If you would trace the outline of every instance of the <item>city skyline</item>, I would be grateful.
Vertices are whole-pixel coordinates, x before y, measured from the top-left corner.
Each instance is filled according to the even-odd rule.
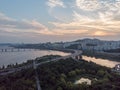
[[[120,40],[120,0],[35,0],[37,1],[29,0],[19,0],[21,1],[15,0],[1,0],[0,3],[0,41],[1,43],[12,42],[12,43],[27,42],[33,43],[40,42],[46,42],[51,41],[49,42],[64,41],[69,41],[86,38],[96,38],[104,40]]]

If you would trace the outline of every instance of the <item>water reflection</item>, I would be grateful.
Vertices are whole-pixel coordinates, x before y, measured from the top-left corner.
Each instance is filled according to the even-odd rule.
[[[58,51],[46,50],[25,50],[27,51],[13,52],[4,52],[0,53],[0,66],[4,65],[2,64],[6,65],[11,64],[15,64],[17,61],[17,63],[21,63],[31,59],[35,59],[36,57],[40,57],[46,55],[52,55],[50,54],[54,55],[58,55],[65,56],[70,54],[71,53],[66,53]]]
[[[94,57],[83,56],[83,59],[87,61],[91,61],[97,64],[108,67],[113,68],[116,64],[120,64],[120,62],[112,61],[111,61],[107,59],[101,59],[99,58],[97,59]]]

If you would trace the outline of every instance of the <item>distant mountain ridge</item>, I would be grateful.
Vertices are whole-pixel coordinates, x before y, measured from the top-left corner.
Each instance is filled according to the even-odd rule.
[[[97,41],[108,42],[120,42],[120,40],[114,41],[116,40],[102,40],[94,38],[95,39],[85,38],[83,39],[75,40],[74,42],[87,41],[91,41],[89,40],[93,41]]]

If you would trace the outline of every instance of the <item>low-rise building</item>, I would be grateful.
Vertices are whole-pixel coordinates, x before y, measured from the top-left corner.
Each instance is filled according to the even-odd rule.
[[[115,65],[114,70],[115,68],[115,70],[120,72],[120,64],[116,64],[118,65]]]

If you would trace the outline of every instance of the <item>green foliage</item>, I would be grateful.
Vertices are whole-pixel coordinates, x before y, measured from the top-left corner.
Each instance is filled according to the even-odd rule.
[[[120,61],[120,56],[118,55],[112,55],[110,54],[97,52],[89,50],[84,50],[83,52],[83,56],[84,55],[97,58],[108,59],[114,61]]]
[[[62,87],[58,87],[57,90],[63,90]]]
[[[70,59],[55,61],[57,62],[51,62],[38,66],[37,70],[39,79],[40,79],[40,84],[42,88],[42,90],[120,90],[120,75],[117,74],[112,72],[111,69],[110,69],[106,67],[100,66],[92,62],[88,62],[83,60],[78,61],[78,62],[72,59],[72,58],[68,58]],[[30,69],[19,71],[21,72],[15,72],[15,73],[4,76],[0,76],[0,90],[36,90],[35,72],[32,67]],[[88,78],[92,80],[92,84],[90,85],[85,84],[87,83],[78,84],[74,84],[75,81],[81,78],[82,77]],[[43,56],[44,60],[48,59],[53,58],[53,56]],[[27,61],[31,63],[33,62],[31,61]]]
[[[35,59],[37,63],[48,61],[52,60],[53,59],[61,57],[62,56],[56,55],[45,55],[47,56],[39,57],[38,57]]]
[[[46,64],[39,66],[37,70],[39,74],[39,78],[41,82],[42,88],[44,90],[48,90],[49,87],[49,90],[60,90],[58,89],[67,90],[109,90],[107,89],[112,90],[114,88],[120,88],[119,84],[120,82],[120,76],[112,72],[109,68],[97,65],[97,64],[90,62],[86,62],[88,61],[81,60],[78,62],[74,61],[73,59],[69,58],[69,59],[57,61],[57,62],[46,63]],[[85,77],[91,79],[92,81],[92,85],[88,85],[85,83],[78,85],[76,85],[74,84],[75,80],[82,78],[80,77]],[[54,88],[53,86],[54,84]]]
[[[81,70],[79,69],[75,69],[76,74],[80,74],[81,72]]]
[[[11,74],[4,76],[0,76],[0,90],[35,90],[36,88],[34,74],[34,70],[31,68],[27,70],[22,70],[22,71]]]
[[[97,74],[99,77],[103,77],[105,73],[104,70],[98,70]]]
[[[61,78],[65,78],[66,80],[67,76],[63,73],[61,74]]]
[[[76,76],[76,71],[70,71],[68,74],[69,77],[73,77]]]

